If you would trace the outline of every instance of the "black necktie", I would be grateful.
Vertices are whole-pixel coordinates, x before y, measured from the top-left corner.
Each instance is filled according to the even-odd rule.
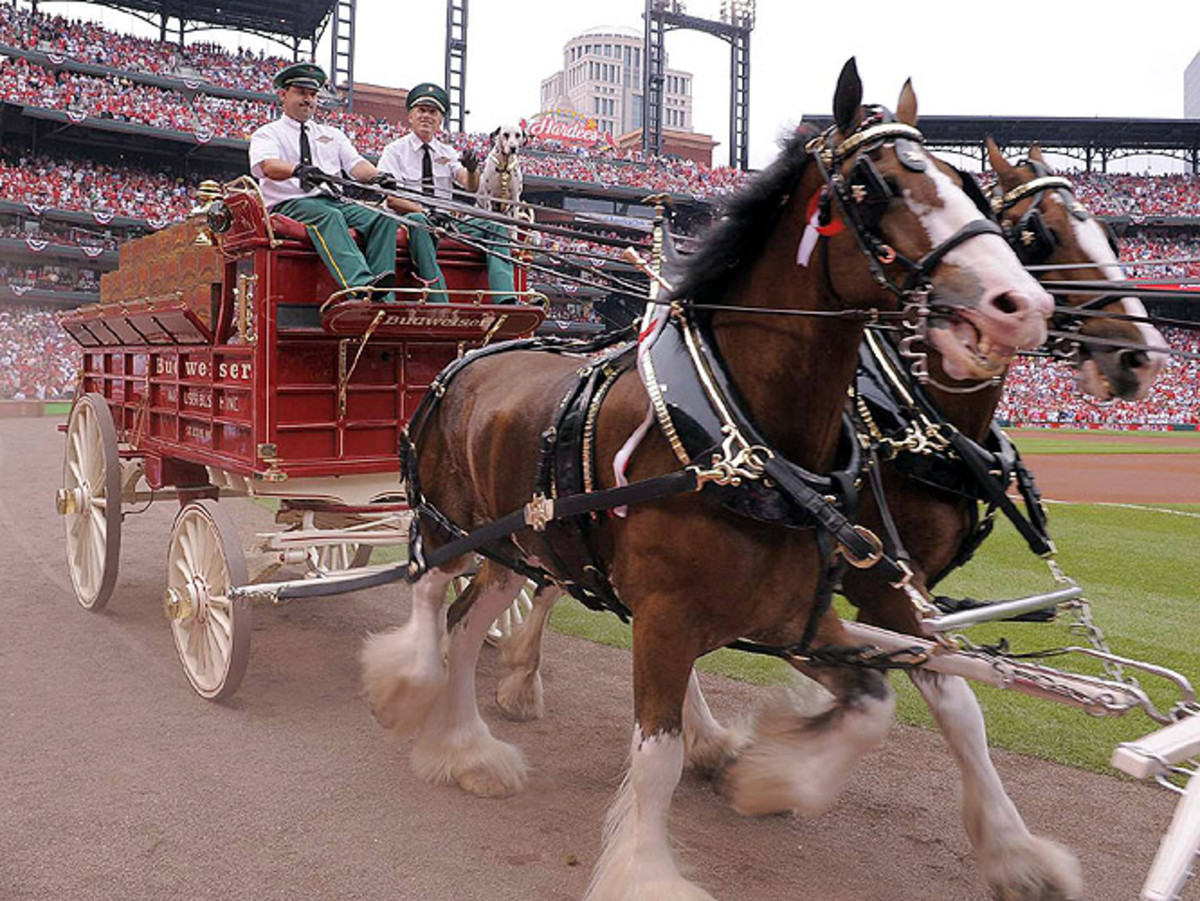
[[[422,166],[422,194],[429,196],[433,196],[435,192],[434,187],[434,183],[433,168],[430,145],[425,142],[422,146],[423,155]]]
[[[311,149],[305,123],[300,123],[300,139],[299,143],[300,153],[300,163],[304,165],[312,165],[312,158]]]

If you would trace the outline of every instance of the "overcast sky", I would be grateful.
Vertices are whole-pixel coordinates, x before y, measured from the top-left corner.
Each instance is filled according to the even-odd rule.
[[[775,154],[777,137],[807,113],[829,113],[836,76],[847,56],[857,56],[867,101],[894,106],[903,78],[912,76],[923,114],[951,115],[1099,116],[1169,118],[1183,116],[1183,71],[1200,50],[1200,5],[1193,0],[1142,0],[1126,4],[1057,0],[1012,4],[952,2],[948,0],[860,0],[839,4],[819,4],[790,0],[759,0],[751,47],[750,162],[755,168],[767,164]],[[482,131],[538,113],[540,80],[562,67],[562,47],[569,39],[594,26],[617,25],[641,29],[644,0],[585,1],[469,0],[467,80],[468,129]],[[444,69],[445,3],[358,0],[356,76],[360,81],[406,87],[425,80],[442,81]],[[729,45],[715,38],[690,32],[669,32],[666,39],[669,65],[694,73],[695,128],[719,140],[713,162],[728,162]],[[716,18],[720,0],[687,0],[688,13]],[[103,15],[112,25],[129,19],[96,7],[86,7],[89,16]],[[46,3],[42,9],[78,14],[79,4]],[[322,45],[317,61],[328,68],[329,47]]]

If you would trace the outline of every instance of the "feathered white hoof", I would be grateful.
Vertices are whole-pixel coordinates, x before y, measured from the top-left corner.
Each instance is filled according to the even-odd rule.
[[[430,736],[422,733],[415,744],[411,760],[413,771],[422,779],[433,784],[456,784],[467,793],[482,797],[502,798],[516,794],[524,788],[527,780],[527,766],[520,750],[514,746],[496,739],[481,721],[478,725],[459,730],[449,735]]]
[[[543,683],[539,672],[514,671],[507,674],[498,683],[496,697],[497,703],[506,718],[514,721],[523,722],[541,719],[544,714]]]
[[[416,624],[412,621],[402,627],[368,636],[360,653],[365,697],[377,721],[403,738],[418,730],[447,681],[447,669],[438,642],[424,641]]]
[[[1083,880],[1081,868],[1075,856],[1063,846],[1050,840],[1026,834],[1023,840],[980,856],[980,868],[997,901],[1077,901],[1083,897]]]
[[[722,787],[734,810],[745,815],[766,815],[791,811],[803,816],[817,816],[832,807],[863,753],[881,743],[891,723],[895,697],[888,691],[883,698],[860,698],[853,707],[832,707],[813,715],[813,698],[793,692],[781,693],[762,707],[756,716],[748,743],[742,748],[736,760],[725,770]]]

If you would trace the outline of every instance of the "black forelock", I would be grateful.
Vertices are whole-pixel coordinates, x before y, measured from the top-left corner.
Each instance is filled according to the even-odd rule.
[[[763,249],[769,236],[775,229],[783,209],[804,172],[809,158],[804,146],[817,132],[811,127],[803,125],[783,145],[780,155],[768,167],[757,174],[725,203],[721,216],[701,238],[691,254],[682,262],[672,297],[687,298],[697,303],[721,303],[732,278],[752,263]]]

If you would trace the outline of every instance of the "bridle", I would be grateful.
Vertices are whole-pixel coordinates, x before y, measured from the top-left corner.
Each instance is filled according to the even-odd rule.
[[[948,253],[969,239],[986,234],[1003,235],[998,225],[988,218],[971,220],[916,261],[900,253],[886,243],[879,231],[883,213],[895,195],[870,158],[869,153],[891,142],[902,165],[915,172],[925,172],[930,162],[914,145],[924,146],[924,135],[915,127],[895,121],[887,110],[877,107],[854,132],[837,145],[832,142],[836,127],[832,126],[807,143],[806,148],[825,182],[825,197],[836,201],[871,269],[873,280],[907,305],[917,300],[923,305],[932,288],[930,276]],[[883,267],[896,264],[907,271],[902,283],[897,284]]]
[[[1004,237],[1000,226],[981,208],[985,218],[971,220],[916,261],[904,256],[885,242],[879,230],[884,211],[895,193],[881,176],[868,154],[892,141],[899,162],[910,171],[923,172],[933,162],[916,148],[924,145],[924,135],[915,127],[895,121],[887,110],[876,107],[858,129],[838,145],[831,144],[836,126],[831,126],[806,146],[825,182],[822,203],[836,201],[868,263],[874,281],[901,300],[899,353],[906,361],[912,376],[921,384],[933,383],[941,389],[957,393],[978,391],[994,385],[992,378],[965,389],[934,382],[928,367],[928,319],[937,306],[929,303],[932,273],[950,251],[971,238],[989,234]],[[884,266],[897,264],[907,271],[901,284],[892,280]],[[828,288],[833,291],[827,260],[824,267]]]
[[[1033,159],[1024,159],[1015,164],[1035,173],[1033,179],[1003,193],[996,186],[991,202],[993,211],[1000,221],[1004,236],[1024,265],[1035,266],[1045,263],[1059,243],[1059,238],[1046,223],[1039,207],[1046,191],[1063,192],[1060,198],[1070,215],[1083,222],[1090,215],[1075,197],[1073,183],[1065,177],[1053,175],[1045,164]],[[1078,334],[1089,314],[1103,309],[1123,299],[1116,294],[1101,294],[1082,303],[1056,309],[1051,326],[1060,333],[1052,338],[1049,349],[1052,356],[1073,361],[1083,349],[1083,343],[1068,336]],[[1019,218],[1005,218],[1004,214],[1031,196],[1034,202]],[[1116,235],[1105,222],[1106,237],[1115,256],[1120,255]],[[1080,262],[1077,266],[1082,269],[1100,264]]]

